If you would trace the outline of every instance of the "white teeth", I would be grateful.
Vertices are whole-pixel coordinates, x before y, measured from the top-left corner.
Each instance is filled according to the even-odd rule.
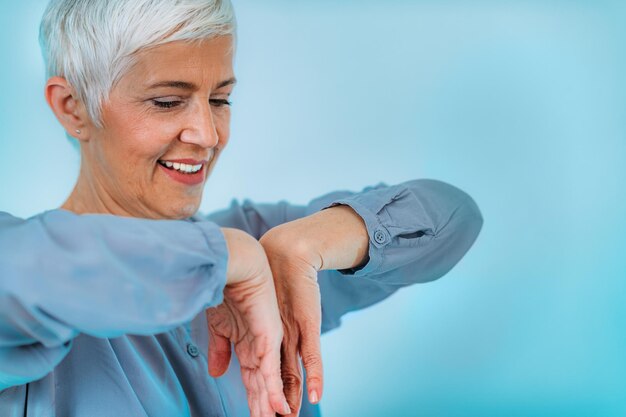
[[[169,168],[172,168],[176,170],[187,174],[196,173],[202,169],[203,164],[193,165],[181,163],[166,161],[160,160],[159,162]]]

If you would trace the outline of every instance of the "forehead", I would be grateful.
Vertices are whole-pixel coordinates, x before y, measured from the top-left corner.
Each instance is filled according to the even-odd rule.
[[[146,87],[162,81],[182,81],[204,86],[208,86],[233,77],[233,41],[232,36],[220,36],[204,40],[192,42],[181,41],[171,42],[142,51],[137,54],[135,63],[125,77],[126,81],[137,87]]]

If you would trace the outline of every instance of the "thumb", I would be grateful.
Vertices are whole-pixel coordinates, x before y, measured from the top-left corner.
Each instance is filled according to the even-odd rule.
[[[231,355],[231,346],[230,341],[226,338],[209,331],[210,337],[208,351],[208,370],[210,375],[214,377],[219,377],[225,373],[229,366]]]

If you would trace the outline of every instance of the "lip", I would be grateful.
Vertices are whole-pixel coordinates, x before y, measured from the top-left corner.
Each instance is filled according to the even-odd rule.
[[[190,186],[198,185],[203,183],[205,179],[205,170],[207,169],[207,165],[206,161],[199,161],[191,159],[183,159],[171,160],[169,159],[164,161],[183,163],[187,164],[194,165],[202,164],[202,168],[195,173],[189,174],[185,174],[173,169],[168,168],[158,163],[157,164],[164,172],[167,175],[172,179],[180,183]]]
[[[162,161],[181,163],[192,165],[197,165],[201,164],[204,165],[208,163],[210,161],[207,159],[201,160],[197,160],[188,158],[185,158],[181,159],[161,159]]]

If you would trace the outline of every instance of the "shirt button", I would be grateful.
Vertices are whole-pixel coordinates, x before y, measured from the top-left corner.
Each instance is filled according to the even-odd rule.
[[[382,244],[386,242],[386,236],[381,229],[377,229],[374,234],[374,238],[377,243]]]
[[[199,353],[198,347],[191,343],[188,343],[187,346],[187,352],[190,356],[195,358],[196,357],[200,354]]]

